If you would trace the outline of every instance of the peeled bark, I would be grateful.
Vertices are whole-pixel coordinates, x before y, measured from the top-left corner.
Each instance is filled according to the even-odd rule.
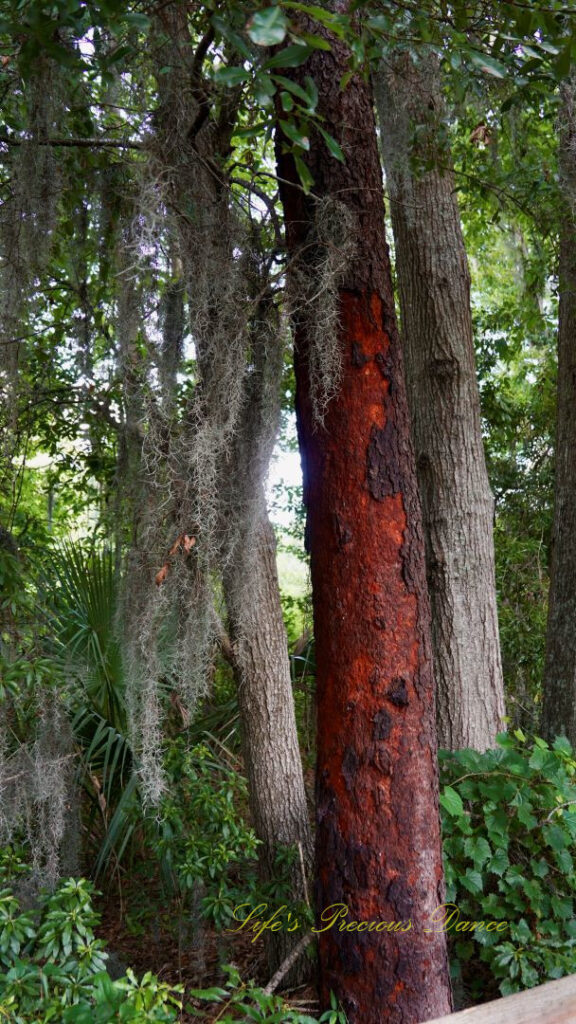
[[[422,530],[383,219],[382,184],[370,90],[356,77],[343,92],[339,87],[348,56],[342,44],[331,39],[332,52],[315,52],[301,69],[285,71],[299,85],[309,73],[317,85],[323,126],[343,146],[346,164],[334,160],[316,131],[310,131],[310,153],[305,158],[314,180],[314,198],[303,194],[285,138],[277,135],[278,163],[294,292],[308,278],[313,286],[324,248],[317,231],[318,200],[334,203],[352,222],[356,252],[337,283],[340,320],[333,339],[341,359],[340,383],[321,424],[317,422],[311,374],[315,328],[301,299],[294,316],[298,427],[303,468],[312,582],[317,670],[317,917],[321,1004],[327,1008],[331,989],[344,1006],[350,1024],[421,1021],[449,1011],[451,1002],[445,935],[426,932],[431,914],[443,897],[432,670]],[[326,929],[326,910],[336,902],[346,905],[347,918]],[[402,922],[396,931],[368,931],[371,922]]]
[[[493,534],[494,505],[487,474],[481,429],[470,302],[470,279],[448,146],[442,134],[443,107],[437,59],[434,55],[415,64],[408,53],[392,59],[376,77],[376,93],[394,237],[408,397],[425,534],[427,574],[432,613],[432,629],[439,746],[453,749],[470,747],[481,750],[495,746],[496,735],[502,730],[505,707],[497,612]]]
[[[560,237],[556,468],[553,543],[541,731],[551,742],[557,734],[565,734],[576,749],[576,402],[576,73],[562,87],[560,154],[561,184],[564,198]]]

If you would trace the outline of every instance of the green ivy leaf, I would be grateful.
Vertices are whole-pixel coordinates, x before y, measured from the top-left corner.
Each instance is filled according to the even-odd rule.
[[[445,786],[443,791],[439,798],[441,804],[447,812],[453,816],[462,816],[464,813],[464,809],[461,797],[456,790],[449,786]]]
[[[557,736],[554,741],[553,745],[553,749],[560,752],[564,753],[571,756],[573,752],[572,747],[567,737],[563,736]]]
[[[482,836],[473,836],[466,839],[464,845],[465,852],[474,862],[475,868],[480,868],[491,858],[492,852],[488,841]]]
[[[487,866],[489,871],[498,876],[501,877],[509,866],[509,859],[506,853],[502,850],[497,850]]]
[[[479,871],[468,869],[460,880],[462,885],[473,895],[479,895],[483,890],[483,879],[481,874]]]
[[[557,852],[565,849],[569,841],[563,829],[555,825],[546,825],[543,830],[545,840],[552,849]]]

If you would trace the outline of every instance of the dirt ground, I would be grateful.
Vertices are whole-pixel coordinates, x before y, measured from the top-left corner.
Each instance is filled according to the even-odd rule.
[[[177,907],[162,904],[161,894],[148,890],[144,898],[136,886],[122,891],[122,900],[117,893],[96,897],[95,906],[101,916],[101,923],[96,930],[98,937],[105,940],[110,957],[108,968],[112,976],[121,976],[129,966],[139,978],[149,970],[165,983],[183,985],[185,989],[183,1004],[195,1008],[197,1012],[183,1012],[180,1018],[183,1024],[213,1021],[222,1011],[222,1003],[212,1006],[195,1000],[190,994],[191,989],[225,985],[226,977],[222,964],[233,964],[238,970],[244,982],[252,981],[263,987],[270,979],[261,938],[252,943],[250,934],[217,932],[210,924],[199,930],[188,929],[185,921],[179,922]],[[318,1010],[317,994],[313,986],[303,986],[295,990],[279,992],[293,1008],[305,1013],[316,1014]]]

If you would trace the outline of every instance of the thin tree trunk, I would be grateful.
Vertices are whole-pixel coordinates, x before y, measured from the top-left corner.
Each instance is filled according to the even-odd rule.
[[[556,470],[553,545],[542,716],[542,734],[551,741],[557,734],[565,734],[576,749],[576,71],[562,87],[560,150],[559,157],[563,200],[560,239]]]
[[[262,492],[260,509],[250,548],[237,552],[224,576],[224,592],[228,610],[241,723],[244,756],[254,828],[262,844],[260,852],[260,871],[264,881],[278,880],[283,874],[289,888],[287,904],[305,901],[312,858],[312,846],[302,768],[296,726],[286,634],[281,607],[276,562],[276,545],[274,531],[267,515]],[[288,932],[284,926],[279,932],[265,934],[269,967],[274,972],[302,937],[302,931]],[[308,973],[306,958],[293,965],[288,980],[294,984]],[[290,848],[292,861],[285,873],[276,856],[288,853]],[[286,912],[280,918],[287,925]]]
[[[394,237],[408,396],[425,533],[427,573],[431,605],[438,736],[438,745],[452,749],[470,747],[480,750],[495,746],[496,735],[502,730],[505,704],[498,628],[493,535],[493,498],[488,481],[481,430],[470,302],[470,279],[448,146],[442,134],[443,103],[436,55],[418,62],[417,67],[407,53],[390,60],[374,79]]]
[[[313,196],[304,196],[282,134],[277,137],[278,159],[293,284],[301,299],[295,315],[298,429],[304,469],[316,641],[318,724],[317,765],[317,905],[321,1004],[327,1008],[331,989],[342,1003],[350,1024],[421,1021],[449,1011],[451,1002],[445,935],[428,933],[430,915],[443,898],[432,671],[422,529],[383,221],[382,184],[370,90],[356,77],[342,92],[338,85],[347,67],[345,47],[331,38],[332,52],[316,52],[302,68],[285,72],[301,86],[310,74],[318,88],[323,127],[341,143],[347,163],[334,160],[317,133],[311,129],[308,167],[314,179]],[[318,226],[329,215],[331,236],[345,247],[350,226],[356,253],[335,282],[339,317],[333,332],[322,332],[322,323],[334,323],[327,308],[319,319],[318,297],[307,305],[302,296],[302,282],[310,281],[312,293],[337,241],[322,241]],[[323,424],[318,422],[317,369],[340,358],[339,385],[327,406]],[[327,915],[334,904],[344,904],[348,915],[327,929]],[[398,922],[398,931],[368,931],[371,922]],[[330,281],[320,281],[329,305]]]

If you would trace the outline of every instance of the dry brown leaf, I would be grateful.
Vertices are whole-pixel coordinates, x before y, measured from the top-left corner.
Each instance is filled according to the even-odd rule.
[[[165,580],[167,576],[168,572],[168,563],[165,563],[155,576],[155,582],[157,586],[161,586],[161,585]]]

